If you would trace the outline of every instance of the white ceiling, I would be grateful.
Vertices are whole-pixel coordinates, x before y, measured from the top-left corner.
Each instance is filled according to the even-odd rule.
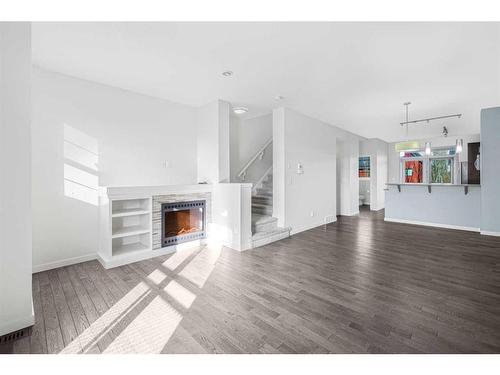
[[[249,113],[259,113],[280,106],[286,106],[368,138],[376,137],[388,141],[405,140],[405,133],[398,123],[404,120],[403,102],[411,100],[410,119],[456,113],[464,113],[461,119],[410,126],[409,138],[437,137],[445,123],[451,134],[479,133],[479,112],[481,108],[499,105],[500,62],[499,25],[495,23],[34,23],[33,28],[33,58],[36,65],[58,72],[198,107],[218,98],[251,108]],[[220,73],[226,70],[235,72],[232,78],[223,78]],[[278,103],[274,98],[280,94],[286,98]]]

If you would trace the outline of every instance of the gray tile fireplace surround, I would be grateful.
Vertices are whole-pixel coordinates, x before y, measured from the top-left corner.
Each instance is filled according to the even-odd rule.
[[[205,200],[206,218],[206,224],[211,223],[212,203],[211,192],[201,192],[199,193],[176,194],[162,195],[157,195],[152,197],[152,249],[155,250],[162,248],[161,239],[161,229],[162,225],[161,220],[161,205],[164,203],[178,202],[200,200]]]

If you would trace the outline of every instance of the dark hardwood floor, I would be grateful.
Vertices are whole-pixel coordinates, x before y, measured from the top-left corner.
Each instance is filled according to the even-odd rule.
[[[94,261],[36,274],[32,277],[36,323],[31,337],[16,342],[12,351],[19,353],[126,353],[130,352],[177,353],[500,353],[500,239],[467,232],[383,222],[383,212],[362,211],[359,217],[339,217],[337,223],[313,229],[260,248],[241,253],[228,249],[205,248],[188,250],[106,271]]]

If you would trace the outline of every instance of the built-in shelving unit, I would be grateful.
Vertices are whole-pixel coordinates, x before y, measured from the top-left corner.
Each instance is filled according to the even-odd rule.
[[[147,258],[151,256],[152,246],[152,219],[151,198],[125,198],[123,199],[115,199],[105,200],[106,204],[101,203],[101,246],[100,257],[104,260],[107,265],[116,266]]]
[[[112,255],[113,257],[134,252],[147,250],[151,249],[151,200],[146,198],[136,199],[115,200],[111,201],[111,209],[112,231],[111,235],[112,241]]]

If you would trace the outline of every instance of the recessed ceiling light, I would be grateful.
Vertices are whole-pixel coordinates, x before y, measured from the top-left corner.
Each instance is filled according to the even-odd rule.
[[[222,72],[222,75],[225,77],[230,77],[234,74],[233,73],[232,71],[226,71]]]
[[[248,108],[244,107],[234,107],[233,110],[234,113],[237,114],[243,114],[248,112]]]

